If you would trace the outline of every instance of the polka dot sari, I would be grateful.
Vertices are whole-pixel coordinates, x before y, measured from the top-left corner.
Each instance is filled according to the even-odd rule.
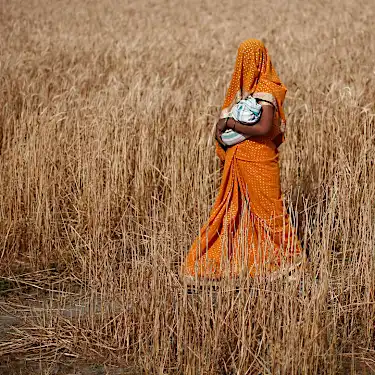
[[[194,242],[183,266],[183,275],[211,279],[218,279],[243,275],[255,276],[276,271],[283,265],[293,263],[302,251],[300,245],[282,200],[277,146],[273,140],[281,133],[280,121],[285,122],[282,106],[286,90],[273,68],[266,49],[260,41],[250,39],[241,44],[239,48],[234,73],[222,108],[221,117],[225,117],[236,101],[250,94],[273,104],[276,109],[273,129],[266,136],[250,138],[224,151],[217,143],[217,154],[223,162],[223,174],[219,194],[211,211],[209,219]]]

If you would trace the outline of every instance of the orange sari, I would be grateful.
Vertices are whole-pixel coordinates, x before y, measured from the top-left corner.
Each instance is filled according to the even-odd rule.
[[[284,264],[291,264],[301,252],[301,248],[284,206],[281,194],[277,144],[276,139],[281,139],[282,129],[285,119],[282,106],[286,91],[273,68],[266,49],[260,41],[250,39],[241,44],[238,53],[235,68],[221,113],[221,118],[226,117],[235,101],[250,95],[272,103],[276,108],[273,129],[264,137],[253,137],[224,151],[217,143],[217,154],[224,163],[222,180],[219,193],[212,210],[208,221],[203,227],[198,237],[194,242],[187,256],[183,269],[183,275],[211,279],[219,279],[223,277],[236,277],[242,275],[256,276],[277,270]]]

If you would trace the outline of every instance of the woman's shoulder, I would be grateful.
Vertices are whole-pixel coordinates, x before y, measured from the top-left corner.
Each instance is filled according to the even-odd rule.
[[[262,105],[272,105],[277,108],[277,102],[275,98],[272,94],[264,92],[256,92],[252,94],[253,98],[257,99],[257,102]]]
[[[258,103],[263,106],[263,105],[265,106],[269,106],[273,107],[274,105],[271,103],[267,101],[261,100],[257,100]]]

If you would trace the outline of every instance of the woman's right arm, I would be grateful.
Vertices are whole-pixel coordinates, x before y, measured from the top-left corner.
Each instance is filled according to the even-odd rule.
[[[254,125],[248,126],[250,125],[245,125],[231,118],[226,123],[227,128],[231,129],[239,133],[250,136],[262,136],[267,134],[271,129],[273,124],[274,112],[274,106],[266,105],[262,105],[262,114],[260,120]]]
[[[227,120],[226,118],[222,118],[221,120],[220,118],[216,125],[215,137],[218,142],[224,147],[226,147],[221,138],[221,136],[226,129],[227,127]]]

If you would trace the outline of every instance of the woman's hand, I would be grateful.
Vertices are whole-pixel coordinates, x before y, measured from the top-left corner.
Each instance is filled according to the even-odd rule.
[[[234,118],[229,118],[227,122],[226,123],[226,128],[228,129],[235,130],[235,127],[238,122],[233,119]]]
[[[221,120],[220,118],[216,125],[215,137],[218,142],[223,146],[225,147],[225,145],[222,140],[221,137],[221,136],[226,129],[226,122],[227,122],[225,118],[222,118]]]

